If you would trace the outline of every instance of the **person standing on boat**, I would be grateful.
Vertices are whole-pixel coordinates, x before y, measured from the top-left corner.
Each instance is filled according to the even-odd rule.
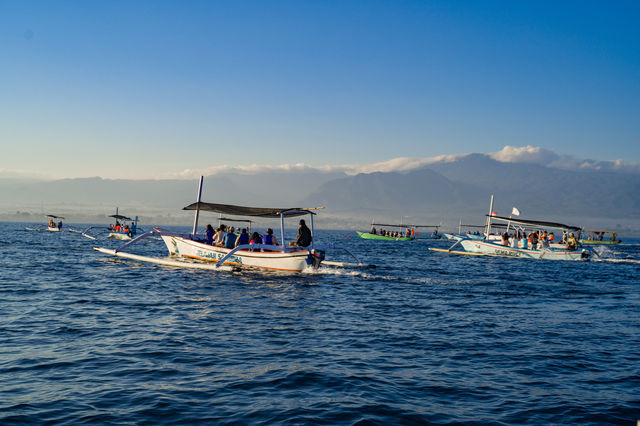
[[[570,233],[568,238],[567,240],[567,244],[566,248],[569,250],[576,250],[577,248],[577,242],[575,238],[573,233]]]
[[[213,241],[215,233],[215,231],[212,226],[211,224],[207,224],[206,228],[205,237],[205,244],[212,245],[213,245]]]
[[[312,235],[310,229],[306,225],[305,221],[302,218],[299,223],[300,225],[296,239],[295,245],[302,247],[306,247],[310,245],[312,241]]]
[[[376,235],[376,228],[374,227],[373,226],[370,232],[372,235]]]

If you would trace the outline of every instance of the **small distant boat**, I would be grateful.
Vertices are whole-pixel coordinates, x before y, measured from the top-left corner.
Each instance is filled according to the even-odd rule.
[[[314,221],[315,211],[324,208],[263,208],[201,202],[200,197],[202,190],[202,178],[201,176],[197,201],[183,208],[183,210],[194,210],[195,214],[193,230],[191,234],[182,234],[166,231],[156,228],[135,238],[114,250],[96,247],[95,250],[106,254],[165,265],[214,269],[223,269],[223,265],[238,267],[246,266],[268,270],[300,272],[308,267],[317,268],[324,261],[326,249],[343,249],[356,260],[359,265],[368,266],[363,264],[346,248],[335,245],[317,245],[315,241]],[[228,248],[207,244],[203,234],[197,234],[198,217],[201,211],[237,216],[280,219],[280,245],[254,244],[241,244],[234,248]],[[211,264],[206,267],[202,262],[196,263],[162,259],[154,257],[140,256],[122,252],[125,248],[143,239],[152,236],[159,236],[165,244],[171,256],[200,261]],[[285,218],[297,217],[309,215],[311,238],[310,246],[302,247],[285,243],[284,230]],[[339,266],[340,262],[332,262],[332,264]]]
[[[135,219],[125,216],[118,214],[118,208],[116,208],[116,214],[108,216],[115,219],[115,224],[109,226],[110,233],[106,237],[110,239],[125,240],[130,240],[136,236],[137,232],[138,216],[135,216]],[[122,223],[120,222],[130,221],[131,224]]]
[[[620,244],[622,241],[616,238],[618,233],[617,231],[597,230],[591,230],[585,229],[583,232],[583,238],[578,241],[582,244],[589,245],[605,245]],[[612,235],[610,237],[606,237],[607,233]],[[589,233],[586,237],[584,233]]]
[[[27,227],[26,230],[29,230],[43,232],[61,232],[62,230],[64,217],[50,214],[44,215],[50,219],[47,225],[42,225],[34,227]]]
[[[145,231],[138,227],[138,215],[133,219],[124,215],[120,215],[117,206],[115,215],[107,216],[115,219],[115,223],[110,225],[105,229],[109,232],[106,237],[110,239],[121,240],[131,240],[137,235],[138,231]],[[91,226],[82,231],[71,229],[69,231],[79,233],[87,238],[95,240],[97,239],[97,232],[91,232],[96,235],[89,234],[90,230],[102,230],[104,233],[104,226]],[[130,221],[129,225],[124,221]]]
[[[377,234],[367,233],[368,232],[355,231],[360,238],[370,240],[376,240],[399,241],[409,241],[413,239],[413,238],[405,236],[390,236]]]
[[[367,232],[355,231],[361,239],[374,240],[401,241],[407,241],[419,239],[440,239],[444,237],[438,231],[440,225],[429,225],[395,224],[372,223],[372,232]],[[434,228],[434,231],[431,233],[420,235],[419,228]],[[399,229],[399,231],[389,231],[381,229],[379,227],[394,228]],[[377,225],[380,229],[375,229]]]

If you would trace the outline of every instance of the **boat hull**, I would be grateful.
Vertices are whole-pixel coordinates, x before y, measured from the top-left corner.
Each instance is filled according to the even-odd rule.
[[[248,266],[274,270],[300,272],[308,267],[309,250],[304,249],[291,252],[264,252],[239,250],[232,255],[224,264]],[[161,235],[162,239],[166,245],[171,254],[184,256],[205,261],[217,262],[229,253],[232,249],[208,245],[182,237],[176,236],[169,236]]]
[[[132,238],[129,234],[120,232],[110,232],[107,236],[107,238],[117,240],[131,240]]]
[[[491,242],[475,240],[461,240],[460,245],[468,252],[489,255],[511,257],[538,259],[559,260],[580,260],[586,258],[589,253],[585,250],[576,250],[574,251],[558,249],[552,249],[540,250],[517,248],[505,246]]]
[[[620,244],[622,240],[579,240],[580,243],[586,245],[607,245]]]
[[[372,240],[376,240],[399,241],[408,241],[412,239],[411,237],[393,237],[385,236],[357,231],[356,232],[360,238],[365,239]]]
[[[61,232],[61,229],[57,227],[47,227],[47,231],[52,232]]]

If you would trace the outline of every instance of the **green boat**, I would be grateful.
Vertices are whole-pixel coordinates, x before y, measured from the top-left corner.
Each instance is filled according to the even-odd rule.
[[[376,234],[373,234],[364,232],[356,231],[360,238],[364,239],[373,240],[377,240],[400,241],[408,241],[413,239],[410,237],[394,237],[384,236]]]
[[[616,238],[618,232],[616,231],[593,230],[589,230],[585,229],[584,232],[587,236],[583,235],[583,238],[578,241],[582,244],[589,245],[605,245],[618,244],[622,241]],[[611,234],[611,237],[607,237],[606,234]]]

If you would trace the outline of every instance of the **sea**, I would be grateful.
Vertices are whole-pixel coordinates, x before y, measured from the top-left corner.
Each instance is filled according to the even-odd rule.
[[[97,246],[114,248],[123,243],[105,239],[91,240],[72,232],[51,233],[25,230],[33,224],[0,222],[0,424],[143,424],[369,425],[450,424],[478,425],[497,424],[635,424],[640,418],[640,240],[622,238],[624,244],[600,248],[590,261],[558,261],[448,255],[429,251],[429,247],[447,248],[451,243],[425,240],[398,242],[360,240],[353,231],[317,230],[315,241],[345,246],[368,267],[325,267],[296,274],[247,270],[217,271],[174,268],[110,257],[92,249]],[[166,258],[168,250],[160,240],[149,239],[131,247],[130,252]],[[344,251],[327,251],[327,261],[354,262]],[[62,229],[83,228],[72,224]]]

